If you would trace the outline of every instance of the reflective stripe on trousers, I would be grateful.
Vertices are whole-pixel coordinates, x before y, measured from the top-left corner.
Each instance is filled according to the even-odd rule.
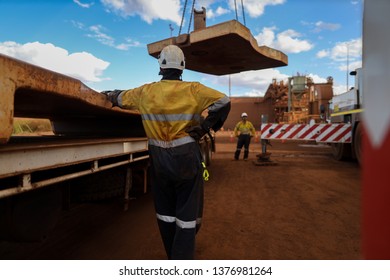
[[[177,226],[181,228],[196,228],[197,225],[201,224],[202,218],[197,218],[196,220],[190,221],[183,221],[172,216],[167,216],[161,215],[157,213],[156,215],[158,219],[164,222],[169,223],[176,223],[176,227]]]

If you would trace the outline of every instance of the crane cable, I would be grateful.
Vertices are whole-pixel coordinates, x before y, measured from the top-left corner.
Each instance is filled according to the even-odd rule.
[[[181,23],[179,30],[178,37],[181,33],[181,31],[183,24],[184,18],[187,4],[187,0],[185,0],[185,4],[184,4],[182,16]]]
[[[246,26],[246,21],[244,7],[243,0],[241,0],[241,4],[242,12],[243,16],[244,26]],[[234,0],[235,9],[236,19],[238,22],[238,15],[237,2],[238,1]]]
[[[190,19],[188,27],[188,33],[187,31],[188,35],[190,33],[190,29],[191,25],[193,12],[194,12],[195,0],[193,0],[192,9],[190,15]]]
[[[244,8],[243,0],[241,0],[242,12],[243,16],[244,26],[246,26],[246,22]]]
[[[185,16],[186,9],[188,0],[185,0],[185,3],[184,4],[182,16],[181,23],[179,30],[178,36],[182,35],[181,34],[181,31],[182,29]],[[192,20],[192,16],[195,4],[195,0],[193,0],[192,5],[192,9],[190,15],[190,19],[188,27],[188,29],[187,33],[191,32],[190,31],[191,24]]]
[[[238,22],[238,11],[237,13],[238,9],[237,11],[237,5],[236,0],[234,0],[235,8],[236,19]]]
[[[185,16],[186,9],[188,0],[185,0],[182,16],[181,22],[178,35],[179,36],[181,35],[181,31],[182,29]],[[192,5],[192,9],[190,15],[190,19],[187,33],[190,33],[190,28],[192,20],[192,16],[195,4],[195,0],[193,0]],[[242,15],[243,15],[244,26],[246,26],[246,22],[244,6],[243,0],[241,0]],[[234,0],[235,9],[236,19],[238,22],[238,13],[237,4],[237,0]]]

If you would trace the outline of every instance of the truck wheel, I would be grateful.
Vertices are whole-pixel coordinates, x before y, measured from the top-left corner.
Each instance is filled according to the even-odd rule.
[[[362,161],[361,156],[362,158],[362,145],[363,131],[362,126],[358,123],[354,133],[353,144],[354,142],[354,150],[355,156],[359,164],[360,165]]]
[[[331,144],[331,148],[332,154],[334,159],[339,161],[343,160],[347,160],[351,158],[352,152],[351,148],[351,144],[341,143],[333,143]]]

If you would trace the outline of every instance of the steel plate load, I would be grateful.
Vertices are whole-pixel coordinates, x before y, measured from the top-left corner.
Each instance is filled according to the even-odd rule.
[[[188,34],[184,34],[148,44],[147,46],[149,55],[157,58],[162,49],[166,46],[171,44],[179,46],[184,52],[186,59],[186,69],[208,74],[219,75],[224,75],[253,70],[257,70],[285,66],[288,64],[288,57],[282,52],[263,45],[259,46],[257,41],[252,35],[249,29],[236,20],[233,20],[207,27],[199,27]]]

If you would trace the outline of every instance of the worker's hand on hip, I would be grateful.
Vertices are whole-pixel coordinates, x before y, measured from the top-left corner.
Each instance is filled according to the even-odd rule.
[[[198,141],[208,132],[202,128],[204,127],[200,126],[194,126],[190,127],[185,130],[191,137],[197,141]]]
[[[113,105],[113,107],[116,106],[118,106],[118,97],[122,91],[123,90],[114,90],[112,91],[106,91],[100,92],[104,94],[105,94],[107,98]]]

